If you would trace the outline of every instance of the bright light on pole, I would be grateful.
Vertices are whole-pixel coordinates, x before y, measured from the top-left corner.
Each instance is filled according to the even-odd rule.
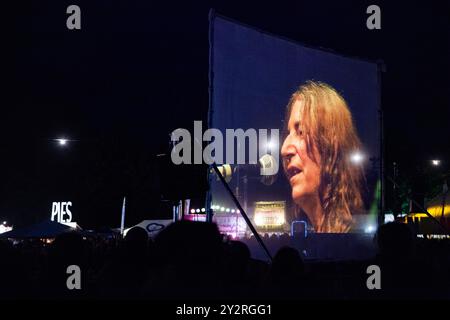
[[[434,166],[439,166],[440,164],[440,160],[434,159],[436,160],[433,160],[431,161]]]
[[[59,144],[61,146],[66,146],[68,141],[68,140],[64,138],[59,138],[61,139],[56,139],[56,140]]]

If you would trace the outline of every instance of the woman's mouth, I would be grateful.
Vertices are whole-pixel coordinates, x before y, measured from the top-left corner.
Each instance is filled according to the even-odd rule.
[[[300,173],[302,173],[302,170],[296,167],[290,167],[292,168],[288,168],[288,174],[290,183],[293,183]]]

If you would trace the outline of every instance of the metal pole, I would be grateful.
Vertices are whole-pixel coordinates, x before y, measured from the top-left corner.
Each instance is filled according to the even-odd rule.
[[[125,218],[126,202],[126,197],[124,197],[123,202],[122,210],[121,221],[121,227],[120,232],[123,237],[124,232]]]
[[[441,221],[444,221],[444,215],[445,211],[446,199],[448,192],[448,186],[446,182],[445,181],[443,185],[442,202],[442,208]]]

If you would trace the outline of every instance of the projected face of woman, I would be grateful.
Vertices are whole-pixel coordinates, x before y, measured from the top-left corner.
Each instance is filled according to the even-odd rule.
[[[298,99],[292,106],[288,124],[288,134],[281,148],[281,154],[285,163],[285,168],[292,190],[292,197],[295,203],[303,208],[309,216],[310,211],[317,211],[317,206],[319,199],[319,191],[321,170],[319,165],[321,161],[317,146],[313,143],[310,152],[307,147],[307,138],[302,129],[301,109],[303,101]]]

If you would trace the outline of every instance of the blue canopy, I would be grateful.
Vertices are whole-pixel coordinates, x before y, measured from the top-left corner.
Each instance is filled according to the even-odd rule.
[[[53,238],[63,233],[75,231],[76,229],[60,223],[48,220],[29,226],[24,227],[15,229],[4,233],[0,235],[0,238]]]

